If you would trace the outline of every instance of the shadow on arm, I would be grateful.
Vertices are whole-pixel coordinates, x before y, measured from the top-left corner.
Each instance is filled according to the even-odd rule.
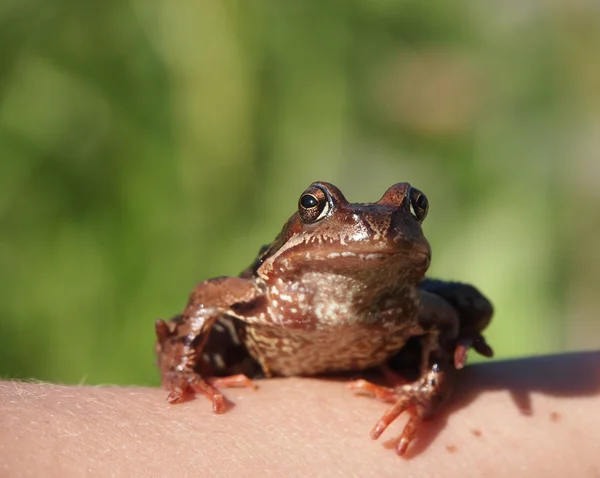
[[[563,399],[600,395],[600,351],[593,351],[501,361],[471,365],[456,373],[452,394],[444,408],[430,420],[424,423],[417,437],[405,456],[409,459],[422,453],[433,442],[445,426],[450,415],[474,402],[479,395],[488,392],[506,390],[513,399],[517,413],[523,416],[534,416],[535,412],[531,398],[532,393],[539,393]],[[397,439],[386,441],[385,446],[391,448],[395,447]]]

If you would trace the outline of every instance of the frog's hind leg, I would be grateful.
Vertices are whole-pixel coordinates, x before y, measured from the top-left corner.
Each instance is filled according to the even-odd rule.
[[[421,298],[436,296],[452,307],[458,316],[459,328],[454,345],[454,364],[457,369],[463,368],[466,362],[468,350],[472,348],[480,354],[486,357],[492,357],[494,352],[481,333],[488,325],[491,320],[494,311],[491,302],[476,288],[472,285],[458,282],[449,282],[431,279],[426,279],[419,285]],[[425,309],[427,309],[427,300],[425,300]]]
[[[454,353],[454,363],[456,368],[460,369],[465,366],[468,354],[468,350],[471,348],[475,349],[478,353],[486,357],[491,358],[493,355],[493,349],[489,345],[481,334],[473,336],[458,337],[458,338]]]

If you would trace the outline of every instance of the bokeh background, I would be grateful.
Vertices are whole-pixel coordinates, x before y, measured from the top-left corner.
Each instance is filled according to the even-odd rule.
[[[501,358],[599,347],[600,132],[600,5],[597,1],[379,0],[285,2],[278,0],[210,1],[107,0],[103,2],[59,0],[1,0],[0,19],[0,376],[78,383],[158,384],[153,355],[154,319],[180,312],[194,284],[213,275],[236,274],[251,262],[260,245],[271,241],[295,208],[299,195],[312,180],[327,180],[339,186],[351,201],[375,201],[394,182],[409,181],[428,194],[431,206],[424,228],[434,250],[432,275],[474,282],[492,299],[498,312],[486,336]]]

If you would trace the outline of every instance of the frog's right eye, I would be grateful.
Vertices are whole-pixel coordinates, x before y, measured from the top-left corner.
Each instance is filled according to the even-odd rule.
[[[300,197],[298,205],[298,211],[300,219],[305,223],[314,223],[326,217],[330,211],[329,197],[320,187],[312,186]]]
[[[318,201],[314,196],[309,194],[306,194],[301,197],[300,204],[302,208],[306,209],[310,209],[315,207],[318,205]]]

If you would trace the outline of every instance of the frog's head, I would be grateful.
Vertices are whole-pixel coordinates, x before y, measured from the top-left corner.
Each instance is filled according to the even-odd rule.
[[[365,270],[402,270],[414,272],[415,276],[422,276],[429,265],[431,253],[430,246],[422,231],[421,225],[428,211],[428,202],[426,196],[408,183],[398,183],[389,188],[380,200],[374,203],[349,203],[338,188],[326,182],[315,182],[308,187],[299,198],[297,211],[289,220],[274,243],[263,253],[258,273],[264,277],[292,275],[307,270],[352,274]]]

